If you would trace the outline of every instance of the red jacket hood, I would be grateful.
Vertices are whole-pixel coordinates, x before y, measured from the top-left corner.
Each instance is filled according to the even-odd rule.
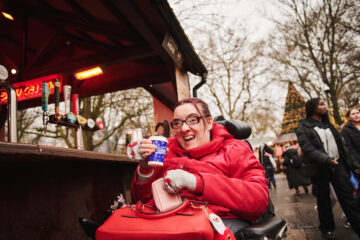
[[[224,141],[229,139],[233,139],[233,136],[229,133],[225,127],[216,123],[214,123],[211,132],[212,136],[212,140],[208,143],[198,147],[186,150],[183,149],[179,143],[176,137],[169,138],[168,141],[168,146],[170,150],[170,152],[174,153],[176,156],[188,156],[197,159],[209,154],[219,151],[223,146],[224,145]]]

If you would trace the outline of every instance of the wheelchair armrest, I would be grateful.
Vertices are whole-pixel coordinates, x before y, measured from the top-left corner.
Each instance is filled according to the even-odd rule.
[[[235,236],[237,240],[246,239],[261,239],[261,237],[265,236],[270,239],[275,239],[277,235],[285,233],[285,235],[287,231],[286,227],[287,227],[285,220],[279,217],[276,216],[272,216],[258,223],[249,226],[242,229],[235,233]]]
[[[226,127],[229,133],[234,136],[235,139],[244,139],[248,138],[251,134],[251,128],[249,124],[243,121],[239,120],[221,120],[219,121],[214,121],[217,123],[222,125]]]

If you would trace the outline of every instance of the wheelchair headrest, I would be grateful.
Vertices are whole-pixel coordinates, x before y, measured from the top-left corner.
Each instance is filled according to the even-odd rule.
[[[222,125],[226,127],[229,133],[234,136],[235,139],[244,139],[248,138],[251,134],[251,128],[248,123],[245,122],[240,120],[220,120],[221,118],[216,117],[215,120],[215,122]]]

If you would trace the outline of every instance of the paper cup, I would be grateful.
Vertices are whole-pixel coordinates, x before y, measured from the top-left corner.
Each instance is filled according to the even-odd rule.
[[[165,155],[167,151],[167,143],[168,143],[166,138],[162,136],[151,136],[150,139],[155,146],[156,144],[156,150],[153,154],[148,157],[148,164],[149,166],[158,167],[162,167],[164,162]]]
[[[135,128],[137,129],[133,129],[131,135],[130,143],[127,147],[127,152],[128,156],[130,159],[138,161],[138,160],[142,160],[142,157],[139,150],[140,145],[142,138],[142,129],[140,128]]]

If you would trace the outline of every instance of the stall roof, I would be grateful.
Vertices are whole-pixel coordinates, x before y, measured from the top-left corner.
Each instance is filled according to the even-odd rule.
[[[286,134],[281,135],[272,143],[274,144],[278,144],[290,142],[297,141],[297,137],[295,133],[288,133]]]
[[[0,0],[0,10],[11,15],[14,20],[10,20],[0,13],[0,64],[4,65],[9,69],[15,68],[18,73],[9,77],[8,81],[15,83],[54,74],[64,74],[63,84],[72,84],[74,93],[78,93],[80,97],[95,95],[137,87],[144,87],[168,107],[172,107],[177,100],[177,94],[174,70],[176,65],[181,69],[200,76],[206,73],[206,69],[183,30],[167,1],[162,0],[18,0]],[[77,71],[97,65],[101,66],[106,72],[102,75],[82,81],[77,80],[72,76]],[[19,108],[39,105],[39,99],[21,102]],[[164,38],[166,43],[167,51],[164,47]]]

